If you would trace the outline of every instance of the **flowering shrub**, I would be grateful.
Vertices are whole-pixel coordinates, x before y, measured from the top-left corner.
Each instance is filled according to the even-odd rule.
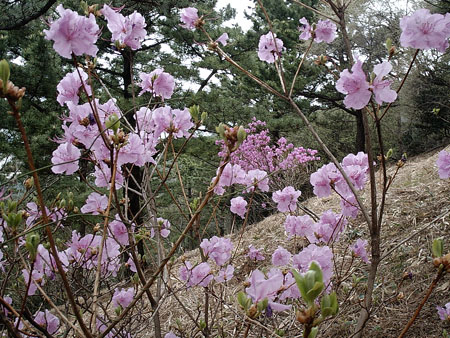
[[[9,66],[2,61],[0,65],[0,97],[7,99],[22,135],[33,177],[37,203],[29,202],[24,210],[20,209],[27,196],[16,201],[0,192],[0,269],[7,272],[0,296],[1,320],[13,336],[59,335],[64,330],[68,334],[90,337],[133,337],[139,333],[142,313],[152,313],[155,336],[163,336],[159,314],[167,296],[175,298],[193,323],[196,333],[210,336],[217,327],[210,320],[211,311],[232,306],[222,294],[233,280],[240,241],[236,244],[229,238],[215,236],[206,240],[199,216],[214,194],[223,195],[225,188],[238,183],[244,193],[269,192],[278,172],[294,169],[316,160],[317,151],[294,146],[282,138],[272,143],[264,123],[254,119],[247,128],[218,126],[221,164],[203,198],[190,204],[185,195],[189,215],[176,240],[165,247],[164,241],[169,242],[172,226],[170,221],[159,216],[157,205],[158,192],[165,184],[178,157],[174,149],[170,164],[172,140],[180,138],[190,139],[206,116],[199,117],[198,107],[174,109],[164,103],[174,92],[174,78],[161,69],[139,74],[141,91],[159,99],[155,103],[136,110],[136,125],[130,124],[113,97],[103,103],[95,97],[91,83],[95,66],[88,57],[84,65],[75,64],[76,70],[65,76],[57,87],[59,104],[69,110],[62,117],[62,136],[51,160],[53,173],[71,175],[78,172],[80,161],[88,161],[95,169],[85,181],[93,190],[80,210],[75,210],[72,196],[67,195],[67,201],[59,196],[54,202],[44,201],[25,131],[21,128],[20,101],[26,90],[14,86],[9,79]],[[310,181],[315,195],[320,198],[336,193],[341,200],[341,212],[327,210],[320,214],[301,215],[297,203],[301,192],[288,184],[273,192],[272,198],[283,215],[288,244],[294,252],[280,246],[270,255],[273,266],[265,272],[255,267],[264,261],[263,249],[249,244],[245,261],[250,270],[237,299],[246,327],[246,337],[252,325],[282,312],[292,316],[292,335],[302,334],[306,338],[316,336],[320,325],[326,318],[338,315],[339,305],[336,290],[351,277],[353,257],[345,274],[337,269],[334,248],[344,232],[349,218],[364,217],[371,235],[371,260],[367,254],[368,241],[359,237],[349,250],[370,266],[364,300],[355,333],[360,336],[372,309],[372,294],[380,261],[381,226],[386,194],[393,179],[387,177],[384,150],[380,141],[380,164],[383,177],[381,200],[377,201],[373,151],[348,155],[339,163],[320,139],[283,84],[284,93],[280,93],[248,72],[250,77],[272,93],[285,100],[303,119],[332,161],[311,174]],[[383,79],[393,68],[387,60],[374,67],[374,75],[369,82],[358,59],[351,70],[343,70],[336,84],[337,90],[345,95],[344,105],[348,108],[369,110],[375,121],[377,135],[382,138],[380,121],[390,106],[380,116],[378,110],[370,111],[369,102],[380,104],[394,102],[398,92],[390,89],[391,82]],[[66,58],[75,58],[84,54],[95,57],[98,50],[95,44],[101,32],[93,14],[83,17],[61,5],[56,8],[60,16],[45,32],[57,53]],[[434,15],[423,9],[401,20],[402,35],[400,41],[403,46],[444,51],[448,46],[450,14]],[[146,34],[144,18],[137,11],[127,17],[105,4],[100,12],[105,18],[116,48],[137,50]],[[176,277],[180,283],[173,286],[168,275],[174,276],[169,262],[189,232],[201,238],[199,262],[182,258]],[[275,65],[281,80],[283,43],[272,31],[260,37],[257,56],[263,61]],[[214,42],[204,27],[204,16],[199,17],[197,8],[185,8],[181,14],[182,28],[202,30],[208,40],[211,49],[236,66],[220,48],[218,42],[226,47],[228,36],[223,34]],[[310,25],[303,17],[300,39],[330,42],[336,37],[336,27],[329,19]],[[80,215],[85,220],[93,216],[102,221],[81,232],[71,229],[71,239],[55,241],[55,234],[65,226],[68,219]],[[178,291],[194,292],[201,287],[206,299],[195,317],[177,297]],[[433,285],[450,269],[450,258],[443,251],[442,241],[435,240],[432,250],[438,273]],[[48,295],[50,286],[62,286],[71,309],[65,315]],[[239,196],[231,199],[231,211],[246,221],[250,202]],[[372,188],[372,218],[358,194],[369,180]],[[447,179],[449,170],[448,152],[441,151],[437,162],[440,178]],[[28,298],[37,295],[46,299],[33,317],[26,307]],[[136,215],[130,212],[129,192],[137,193],[144,203]],[[117,285],[119,271],[129,270],[135,273],[130,280],[133,286]],[[143,171],[145,179],[135,184],[141,191],[132,191],[133,167]],[[156,171],[159,187],[149,193],[145,180],[153,178]],[[445,308],[437,307],[440,319],[448,320],[449,308],[447,303]],[[144,272],[145,263],[154,259],[150,277]],[[262,329],[282,335],[279,327],[265,328],[275,320]],[[164,328],[166,338],[177,336]],[[144,295],[148,298],[149,305],[141,301]],[[144,211],[146,216],[142,221],[138,215]],[[398,161],[397,172],[405,162]],[[144,249],[141,253],[136,249],[140,244]],[[347,261],[341,256],[342,268]]]

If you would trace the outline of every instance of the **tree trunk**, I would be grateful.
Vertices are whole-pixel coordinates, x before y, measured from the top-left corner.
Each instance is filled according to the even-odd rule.
[[[361,151],[364,152],[365,150],[365,141],[364,126],[361,111],[358,111],[356,117],[356,128],[357,126],[355,145],[355,151],[356,153]]]

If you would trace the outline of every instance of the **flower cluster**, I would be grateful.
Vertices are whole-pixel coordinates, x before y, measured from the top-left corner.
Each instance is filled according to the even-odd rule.
[[[299,37],[300,40],[309,40],[314,33],[314,42],[319,43],[323,41],[327,43],[331,43],[336,37],[336,32],[337,28],[335,24],[328,19],[326,20],[319,20],[315,26],[314,30],[304,16],[303,18],[299,20],[301,25],[298,29],[302,32]]]
[[[126,17],[119,13],[119,11],[112,8],[105,4],[101,12],[107,21],[107,27],[112,34],[112,41],[117,41],[121,44],[128,46],[133,50],[139,49],[141,46],[141,41],[146,37],[146,31],[145,29],[146,25],[144,17],[139,13],[135,11],[130,15]]]
[[[362,68],[362,61],[358,59],[356,63],[352,66],[351,73],[346,69],[340,74],[340,77],[336,84],[336,89],[340,92],[346,95],[344,100],[344,104],[347,108],[360,109],[364,108],[368,104],[373,92],[375,96],[375,101],[380,105],[384,102],[393,103],[397,97],[397,93],[393,90],[390,89],[391,82],[383,79],[392,69],[392,65],[387,61],[375,66],[374,69],[376,76],[372,83],[369,83],[366,79],[366,75]]]
[[[275,191],[272,196],[273,202],[277,203],[277,207],[280,212],[292,212],[296,210],[297,206],[297,201],[301,194],[301,192],[296,190],[291,186],[287,186],[281,190]]]
[[[156,69],[150,73],[141,73],[139,76],[142,81],[139,85],[143,90],[138,94],[141,95],[145,92],[149,92],[156,96],[160,96],[164,99],[168,99],[172,96],[174,89],[175,84],[173,76],[168,73],[163,71],[163,69]]]
[[[44,30],[45,36],[46,39],[55,41],[53,47],[57,53],[66,58],[71,58],[72,54],[79,55],[87,54],[95,57],[98,51],[96,43],[100,29],[96,22],[94,15],[90,14],[88,18],[84,17],[69,9],[65,9],[61,4],[55,9],[61,17],[52,23],[49,30]]]
[[[348,185],[334,164],[330,163],[321,167],[320,169],[311,175],[310,182],[314,187],[313,192],[318,198],[330,196],[332,188],[337,191],[341,197],[341,202],[342,212],[345,216],[356,217],[358,210],[355,197],[351,191]],[[357,190],[362,190],[367,180],[367,176],[369,168],[368,160],[366,154],[360,152],[356,155],[352,154],[347,155],[343,160],[341,164],[351,182]]]
[[[261,36],[259,41],[258,50],[258,56],[260,60],[269,63],[274,63],[276,59],[280,58],[283,48],[283,40],[276,38],[274,33],[270,32]]]
[[[400,38],[400,42],[403,47],[410,47],[418,49],[429,49],[434,48],[443,53],[445,52],[449,45],[448,40],[450,36],[450,12],[445,15],[439,14],[431,14],[428,9],[420,9],[408,16],[406,16],[400,19],[400,27],[402,31]]]

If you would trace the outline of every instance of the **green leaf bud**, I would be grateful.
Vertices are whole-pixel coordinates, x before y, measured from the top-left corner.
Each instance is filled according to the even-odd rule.
[[[10,213],[16,210],[17,208],[17,201],[12,200],[8,200],[8,212]]]
[[[308,338],[315,338],[318,332],[318,328],[317,327],[313,327],[315,328],[312,328],[310,334],[309,333]]]
[[[258,312],[262,312],[263,311],[267,308],[268,304],[268,298],[265,298],[264,300],[257,303],[257,306]]]
[[[189,111],[192,118],[195,122],[198,122],[199,116],[199,107],[198,105],[194,105],[189,108]]]
[[[217,128],[216,126],[216,130],[218,134],[219,134],[221,138],[225,139],[225,125],[222,123],[221,122]]]
[[[207,112],[203,112],[201,115],[201,122],[203,123],[208,118],[208,114]]]
[[[122,311],[122,308],[119,304],[119,306],[115,308],[115,313],[118,317],[120,315]]]
[[[115,135],[116,135],[118,130],[120,126],[120,121],[117,115],[114,113],[108,117],[105,123],[106,128],[108,129],[112,129]]]
[[[26,236],[26,240],[25,245],[28,251],[29,251],[30,259],[33,261],[35,261],[37,254],[37,249],[40,241],[40,237],[38,233],[30,233]]]
[[[240,291],[237,295],[237,299],[239,304],[245,312],[246,310],[247,312],[249,305],[248,299],[249,301],[249,299],[243,291]]]
[[[237,132],[237,135],[238,145],[242,144],[242,142],[246,139],[247,135],[247,134],[243,126],[240,126]]]
[[[386,43],[387,44],[385,44],[388,51],[390,51],[390,50],[392,47],[392,42],[391,38],[387,38]]]
[[[442,257],[443,253],[443,240],[441,239],[435,239],[432,244],[432,255],[434,258],[441,257]]]
[[[386,159],[388,159],[392,156],[393,152],[393,150],[394,149],[390,148],[387,153],[386,155]]]
[[[3,84],[3,94],[5,94],[6,96],[8,86],[7,85],[9,80],[10,74],[10,68],[8,62],[4,59],[3,58],[0,62],[0,79],[2,80]]]

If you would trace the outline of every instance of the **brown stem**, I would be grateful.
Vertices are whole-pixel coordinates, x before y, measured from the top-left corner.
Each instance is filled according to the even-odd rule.
[[[444,267],[440,267],[438,272],[436,276],[432,282],[427,292],[419,305],[416,310],[414,314],[400,334],[398,338],[402,338],[403,337],[414,322],[419,314],[422,308],[430,296],[433,290],[436,286],[441,277],[444,275],[445,271]]]
[[[26,132],[22,123],[19,111],[14,102],[8,99],[8,102],[12,109],[15,120],[21,134],[24,145],[27,155],[28,162],[30,169],[33,173],[34,182],[43,220],[46,225],[45,229],[51,249],[51,253],[54,257],[57,269],[62,279],[64,288],[73,311],[78,322],[82,330],[86,337],[94,338],[86,326],[75,302],[74,296],[73,296],[70,285],[58,255],[55,242],[49,224],[48,216],[46,211],[38,174],[35,168],[32,154]]]
[[[410,72],[418,54],[420,50],[421,49],[417,49],[411,61],[408,69],[399,87],[396,92],[399,93],[403,86]],[[389,103],[387,107],[385,109],[383,113],[380,118],[380,120],[382,119],[390,108],[392,104],[393,103]]]
[[[301,60],[299,64],[293,79],[292,82],[288,97],[291,97],[292,95],[296,80],[297,77],[306,57],[310,50],[312,46],[314,40],[312,37],[310,43]]]

